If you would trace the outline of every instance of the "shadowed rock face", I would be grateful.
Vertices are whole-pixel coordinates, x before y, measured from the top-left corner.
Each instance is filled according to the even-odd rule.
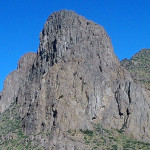
[[[149,106],[150,106],[149,93],[135,83],[133,81],[129,73],[121,67],[118,59],[114,54],[110,39],[104,29],[100,26],[78,15],[72,11],[62,10],[51,15],[46,22],[43,30],[40,35],[40,45],[38,51],[37,57],[30,68],[25,79],[24,86],[20,86],[17,94],[18,100],[21,106],[20,113],[23,123],[24,132],[37,142],[47,149],[78,149],[76,150],[90,149],[79,140],[72,139],[65,134],[65,131],[72,130],[88,129],[93,130],[93,123],[100,123],[107,128],[111,128],[124,129],[129,134],[138,139],[146,141],[150,141],[150,121],[149,117],[150,113]],[[50,137],[45,137],[33,136],[40,132],[48,132],[52,132]],[[25,66],[19,63],[19,69]],[[24,62],[23,58],[20,62]]]
[[[16,101],[18,101],[18,95],[20,86],[24,86],[26,80],[26,76],[27,76],[30,69],[36,57],[36,54],[34,53],[28,53],[21,57],[21,58],[18,63],[18,69],[10,73],[7,77],[4,82],[4,88],[0,93],[0,113],[3,113],[10,105]]]

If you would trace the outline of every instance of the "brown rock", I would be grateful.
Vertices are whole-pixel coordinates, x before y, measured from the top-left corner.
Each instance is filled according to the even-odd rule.
[[[124,129],[129,134],[138,139],[145,141],[150,141],[150,120],[149,118],[150,112],[149,108],[150,104],[149,96],[145,89],[134,83],[130,73],[120,66],[120,62],[114,54],[110,39],[104,29],[100,26],[91,21],[87,20],[83,17],[78,15],[72,11],[62,10],[51,15],[46,22],[43,30],[40,35],[40,44],[37,57],[29,66],[30,69],[27,72],[27,77],[25,78],[23,87],[19,79],[19,91],[17,94],[19,104],[21,105],[20,110],[20,116],[23,121],[23,130],[34,142],[39,144],[46,149],[77,150],[91,149],[80,139],[72,139],[66,134],[68,130],[76,131],[86,129],[93,130],[93,123],[100,123],[107,128],[111,128]],[[18,68],[24,68],[24,62],[28,62],[28,59],[21,59],[19,62]],[[51,132],[50,136],[37,136],[41,132]]]

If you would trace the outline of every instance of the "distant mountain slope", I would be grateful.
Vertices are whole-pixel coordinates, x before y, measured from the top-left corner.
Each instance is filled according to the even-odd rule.
[[[150,49],[143,49],[136,54],[129,60],[125,59],[121,61],[121,65],[127,69],[131,74],[133,78],[136,82],[139,82],[145,85],[146,88],[150,90]]]

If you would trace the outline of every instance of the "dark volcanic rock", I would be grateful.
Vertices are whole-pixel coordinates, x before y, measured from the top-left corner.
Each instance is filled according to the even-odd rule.
[[[150,104],[149,93],[147,92],[137,84],[133,82],[129,72],[124,69],[120,66],[120,62],[114,54],[110,39],[104,29],[100,26],[91,21],[87,20],[83,17],[78,15],[72,11],[62,10],[51,15],[46,22],[43,30],[40,35],[40,45],[38,51],[37,57],[28,72],[23,86],[19,86],[19,91],[17,94],[18,100],[21,106],[20,111],[20,116],[23,122],[23,131],[36,143],[40,144],[47,149],[76,150],[90,149],[90,147],[85,145],[83,141],[78,138],[73,139],[66,134],[67,131],[75,131],[88,129],[92,131],[94,123],[100,123],[107,128],[124,129],[126,133],[130,134],[135,138],[146,141],[150,141],[150,109],[149,111]],[[47,133],[51,132],[50,136],[34,136],[42,132]],[[22,58],[19,64],[19,68],[24,68],[21,62],[25,62]]]

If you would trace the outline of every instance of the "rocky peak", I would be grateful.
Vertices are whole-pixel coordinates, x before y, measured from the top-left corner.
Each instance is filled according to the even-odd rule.
[[[50,17],[49,17],[44,26],[44,28],[40,35],[40,46],[38,51],[38,55],[42,62],[42,70],[43,68],[47,69],[48,67],[45,66],[51,66],[55,64],[56,63],[62,62],[77,61],[82,61],[91,62],[91,59],[100,59],[103,64],[104,68],[106,67],[104,66],[109,66],[113,67],[119,63],[118,59],[116,57],[113,52],[113,47],[112,49],[111,41],[107,34],[103,28],[103,27],[93,22],[88,20],[72,11],[64,10],[53,13]],[[96,62],[100,63],[99,61]]]
[[[35,145],[39,145],[48,150],[55,149],[65,150],[70,149],[75,150],[92,149],[84,143],[82,137],[74,137],[68,134],[71,131],[75,132],[84,131],[92,131],[96,124],[100,123],[104,127],[108,129],[119,129],[139,140],[150,141],[150,118],[149,120],[150,113],[149,106],[150,108],[149,96],[146,90],[134,82],[129,72],[120,66],[120,62],[114,54],[110,39],[105,31],[101,26],[78,15],[72,11],[63,10],[54,13],[48,18],[40,35],[40,43],[37,55],[25,55],[25,57],[21,58],[18,64],[18,70],[27,68],[28,71],[21,76],[24,80],[21,82],[19,73],[16,83],[17,82],[16,94],[10,96],[7,100],[11,102],[17,98],[18,104],[20,106],[19,113],[21,119],[23,131]],[[8,86],[10,87],[9,91],[13,91],[13,86]],[[6,96],[8,91],[7,92],[2,94]],[[33,60],[28,65],[29,60]]]
[[[150,120],[146,120],[145,111],[149,112],[148,96],[142,88],[134,83],[129,73],[121,67],[119,62],[113,51],[110,39],[102,27],[82,17],[71,11],[64,10],[55,13],[50,16],[46,22],[43,30],[40,35],[40,44],[36,61],[34,64],[27,83],[25,87],[22,88],[19,98],[24,107],[21,112],[24,124],[24,131],[28,134],[32,133],[36,134],[42,130],[43,132],[52,131],[54,135],[56,130],[60,130],[64,132],[68,130],[93,129],[93,123],[101,122],[105,127],[110,128],[124,129],[128,132],[131,132],[139,124],[136,131],[132,135],[140,140],[141,136],[148,140],[149,135],[143,130],[141,130],[141,126],[140,119],[143,120],[142,126],[145,128],[149,128],[148,123]],[[140,114],[145,117],[140,117]]]

